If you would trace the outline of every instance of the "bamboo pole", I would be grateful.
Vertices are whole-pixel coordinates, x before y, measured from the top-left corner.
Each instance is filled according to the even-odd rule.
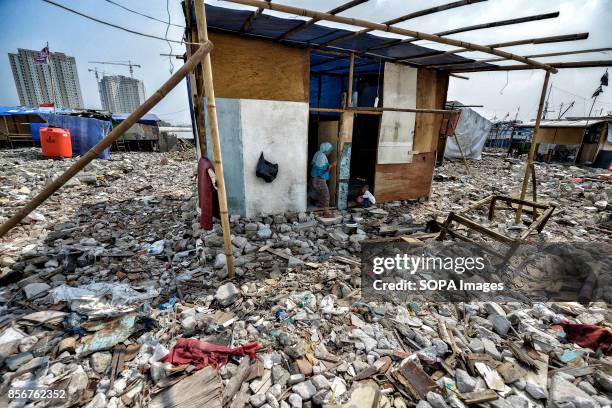
[[[303,30],[309,27],[314,24],[321,20],[314,18],[307,21],[303,21],[302,23],[281,35],[278,39],[281,40],[285,39],[293,35],[298,32]],[[342,12],[366,2],[370,0],[352,0],[328,11],[328,13],[334,15]]]
[[[611,51],[612,47],[607,48],[585,49],[581,50],[565,51],[548,53],[544,53],[528,55],[523,56],[526,58],[542,58],[555,56],[574,55],[578,54],[591,53]],[[428,68],[439,69],[437,68],[455,67],[459,67],[465,65],[470,65],[476,63],[489,63],[494,62],[505,61],[505,58],[490,58],[492,59],[476,60],[465,62],[454,62],[443,64],[428,66]]]
[[[233,253],[231,241],[229,219],[221,150],[218,125],[213,82],[212,66],[210,55],[206,55],[202,63],[205,95],[210,131],[217,184],[220,212],[228,274],[229,278],[234,278],[235,274],[234,270]],[[195,0],[195,8],[198,34],[201,40],[208,41],[208,36],[206,18],[204,4],[204,0]]]
[[[479,51],[498,56],[510,59],[535,67],[556,73],[558,71],[554,67],[507,52],[476,44],[420,32],[368,21],[359,19],[331,15],[326,13],[284,5],[269,3],[259,0],[224,0],[228,2],[250,6],[259,7],[263,7],[271,10],[329,21],[378,30],[435,42],[469,49],[473,51]]]
[[[472,4],[479,2],[488,1],[486,0],[462,0],[426,9],[421,10],[383,22],[383,24],[390,25],[394,25],[411,19],[436,13],[454,8]],[[372,29],[363,29],[356,32],[347,34],[328,41],[319,46],[322,47],[330,45],[337,42],[347,40],[367,33],[373,31]]]
[[[518,18],[504,20],[470,26],[462,27],[455,29],[438,32],[433,35],[441,37],[460,33],[479,30],[488,28],[492,28],[505,26],[541,20],[559,17],[559,12],[552,12],[554,13],[549,13],[537,15]],[[369,49],[370,50],[375,50],[406,43],[411,43],[420,39],[415,37],[415,39],[393,40],[390,41]]]
[[[579,33],[575,34],[572,34],[553,36],[530,38],[521,40],[518,40],[502,43],[489,44],[488,47],[493,48],[500,48],[531,44],[544,44],[562,42],[582,40],[587,39],[589,34],[587,33]],[[461,48],[447,51],[437,51],[408,58],[398,58],[397,61],[406,62],[425,59],[436,58],[445,55],[455,54],[469,52],[469,49]]]
[[[465,73],[474,72],[499,71],[509,71],[526,70],[537,69],[533,67],[522,65],[508,65],[504,66],[493,65],[477,68],[454,69],[451,67],[444,71],[451,72]],[[612,67],[612,60],[600,60],[596,61],[558,62],[552,63],[548,63],[556,69],[588,68],[597,67]]]
[[[355,56],[353,52],[350,55],[349,73],[348,84],[348,88],[347,107],[352,108],[353,106],[353,102],[352,97],[353,91],[354,69]]]
[[[105,149],[111,146],[111,144],[121,136],[145,114],[148,112],[172,90],[200,62],[204,56],[209,54],[213,47],[212,43],[207,41],[203,43],[195,53],[185,63],[182,67],[178,70],[151,96],[103,139],[94,146],[61,175],[34,197],[12,217],[0,226],[0,237],[2,237],[39,206],[101,153]]]
[[[528,156],[528,160],[522,185],[520,199],[524,200],[525,198],[529,182],[530,171],[533,165],[538,133],[539,132],[545,98],[550,76],[550,72],[546,71],[541,93],[536,121],[532,138],[532,140]],[[521,221],[522,209],[522,204],[519,204],[515,218],[515,223],[519,223]]]
[[[197,68],[190,73],[190,84],[192,101],[195,114],[194,113],[191,120],[195,119],[196,125],[196,130],[197,154],[198,158],[207,157],[206,135],[204,114],[202,93],[202,72],[196,73]],[[197,31],[192,25],[192,17],[191,13],[192,9],[192,0],[185,0],[186,26],[189,33],[189,41],[199,43],[200,41]],[[189,59],[192,53],[192,44],[186,44],[186,54]]]
[[[351,111],[357,114],[370,114],[381,115],[384,111],[399,112],[413,112],[418,113],[441,114],[454,113],[454,110],[442,109],[430,109],[408,108],[395,108],[383,107],[379,108],[371,107],[349,107],[345,109],[339,108],[310,108],[309,110],[313,112],[327,112],[340,113],[348,111]]]

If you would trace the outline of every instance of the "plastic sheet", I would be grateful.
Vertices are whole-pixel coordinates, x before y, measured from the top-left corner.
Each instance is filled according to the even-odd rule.
[[[461,114],[455,130],[455,137],[448,137],[444,154],[444,157],[448,159],[460,159],[462,156],[456,141],[458,139],[466,159],[480,160],[482,151],[490,131],[492,123],[470,108],[461,108]]]

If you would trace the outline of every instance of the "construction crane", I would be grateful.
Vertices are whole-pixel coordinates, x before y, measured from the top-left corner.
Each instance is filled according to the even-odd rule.
[[[103,76],[107,74],[108,73],[103,71],[96,69],[98,68],[94,68],[92,69],[88,69],[89,72],[94,72],[95,76],[97,82],[99,82],[99,74],[102,74]]]
[[[119,65],[124,66],[129,66],[130,75],[133,79],[133,67],[136,67],[141,68],[141,65],[137,64],[132,64],[129,60],[127,61],[108,62],[100,61],[88,61],[88,63],[97,64]]]

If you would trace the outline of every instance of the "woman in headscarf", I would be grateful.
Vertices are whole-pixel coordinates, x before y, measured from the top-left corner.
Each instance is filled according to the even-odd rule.
[[[333,150],[331,143],[327,142],[320,143],[320,148],[314,156],[311,162],[311,183],[313,190],[315,200],[318,207],[328,209],[330,201],[330,195],[327,181],[330,177],[329,171],[337,164],[335,162],[330,164],[327,157]]]

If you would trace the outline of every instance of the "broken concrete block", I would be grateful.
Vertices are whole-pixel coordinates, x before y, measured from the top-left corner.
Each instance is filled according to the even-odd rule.
[[[224,307],[228,306],[236,301],[241,295],[239,289],[232,283],[230,282],[226,284],[219,287],[216,292],[214,297]]]

